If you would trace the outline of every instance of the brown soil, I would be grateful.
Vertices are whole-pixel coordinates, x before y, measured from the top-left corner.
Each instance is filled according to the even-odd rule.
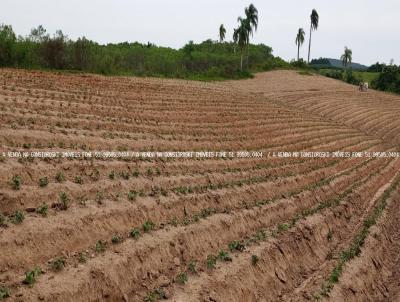
[[[327,159],[266,157],[268,151],[400,151],[400,97],[371,90],[363,94],[354,86],[319,76],[303,76],[294,71],[278,71],[259,74],[252,80],[205,83],[176,80],[76,75],[6,69],[0,69],[0,151],[88,150],[177,151],[235,151],[248,150],[265,152],[263,158],[205,159],[92,160],[72,159],[22,159],[0,158],[0,212],[7,220],[0,228],[0,288],[10,289],[9,301],[156,301],[165,297],[172,301],[313,301],[338,262],[340,253],[349,246],[388,188],[393,188],[387,207],[376,226],[372,227],[359,256],[346,263],[340,278],[328,295],[319,298],[328,301],[400,301],[399,190],[394,186],[400,167],[400,160],[391,158],[359,158]],[[42,272],[31,285],[24,284],[25,272],[31,271],[38,266]],[[21,187],[17,191],[10,182],[15,174],[21,177]],[[15,211],[23,213],[25,218],[19,225],[12,222]],[[148,220],[154,223],[153,229],[144,233],[142,225]],[[229,244],[236,240],[244,250],[229,250]],[[66,192],[68,207],[62,208],[60,192]],[[35,210],[44,204],[49,207],[45,217]],[[61,257],[65,262],[58,271],[52,263]],[[131,238],[130,233],[133,228],[141,229],[138,238]],[[38,182],[46,176],[49,183],[41,188]],[[64,179],[56,178],[61,171]]]

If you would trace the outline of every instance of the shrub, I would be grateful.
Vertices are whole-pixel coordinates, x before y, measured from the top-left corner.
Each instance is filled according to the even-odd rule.
[[[109,173],[109,178],[112,180],[116,179],[115,178],[115,173],[116,172],[112,171]]]
[[[292,67],[304,69],[308,68],[308,66],[307,62],[306,62],[302,59],[298,60],[294,60],[290,62],[290,64]]]
[[[42,187],[42,188],[47,186],[48,184],[48,178],[46,177],[42,177],[44,178],[40,178],[39,181],[39,186]]]
[[[392,92],[396,93],[400,93],[400,66],[397,66],[394,65],[390,66],[385,66],[382,71],[379,75],[377,79],[372,82],[372,86],[377,89],[379,90]]]
[[[22,182],[22,177],[19,175],[14,175],[11,180],[11,185],[14,190],[20,190],[20,189]]]
[[[342,80],[343,78],[343,71],[339,70],[331,70],[327,72],[324,75],[331,78],[339,80]]]
[[[360,83],[361,79],[360,79],[355,76],[354,75],[351,69],[350,69],[346,71],[344,75],[344,79],[347,83],[355,85],[358,85]]]

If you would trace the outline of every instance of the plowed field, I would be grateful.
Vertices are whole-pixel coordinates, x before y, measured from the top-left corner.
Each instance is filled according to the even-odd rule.
[[[270,156],[271,152],[297,151],[400,152],[400,96],[375,91],[359,92],[358,87],[315,75],[305,76],[293,71],[278,71],[260,74],[250,80],[209,83],[174,80],[61,74],[7,69],[0,69],[0,152],[0,202],[0,298],[14,301],[217,301],[400,301],[400,228],[400,159],[396,157],[299,158]],[[9,158],[8,151],[205,151],[263,151],[263,157],[203,158]]]

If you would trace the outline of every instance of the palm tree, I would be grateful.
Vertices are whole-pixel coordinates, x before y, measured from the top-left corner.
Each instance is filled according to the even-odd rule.
[[[301,46],[304,42],[305,38],[305,33],[303,29],[304,28],[299,28],[296,38],[295,42],[298,47],[297,61],[299,61],[299,51]]]
[[[247,23],[248,32],[247,37],[248,35],[247,48],[247,66],[248,68],[249,52],[249,44],[250,34],[252,37],[253,33],[253,28],[255,32],[256,30],[257,32],[258,22],[258,11],[256,7],[252,4],[250,4],[248,8],[245,8],[245,12]]]
[[[351,64],[352,60],[352,50],[350,49],[346,46],[344,52],[344,53],[341,57],[342,63],[345,69],[347,70],[348,63],[349,64]]]
[[[316,10],[314,8],[310,17],[311,21],[310,30],[309,43],[308,58],[308,62],[309,64],[310,58],[311,42],[312,32],[313,30],[317,30],[318,29],[319,21],[319,16]]]
[[[221,24],[219,29],[219,33],[220,43],[222,43],[223,42],[225,38],[226,30],[223,24]]]
[[[238,20],[239,24],[238,28],[234,29],[233,37],[234,43],[237,43],[239,47],[241,54],[241,58],[240,67],[242,71],[243,69],[243,52],[249,40],[248,35],[249,29],[248,31],[249,24],[246,19],[243,19],[239,17]]]

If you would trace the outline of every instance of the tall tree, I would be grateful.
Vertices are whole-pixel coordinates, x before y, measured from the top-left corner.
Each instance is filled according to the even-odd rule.
[[[247,19],[242,19],[240,16],[238,19],[239,24],[238,28],[234,29],[233,38],[234,42],[237,43],[240,50],[241,56],[240,67],[242,71],[243,69],[243,55],[244,49],[245,49],[249,39],[248,38],[249,28],[248,30],[249,24],[249,23]]]
[[[296,38],[295,42],[298,48],[297,59],[298,62],[299,60],[299,54],[300,48],[304,42],[305,38],[305,33],[303,29],[304,28],[299,28]]]
[[[316,10],[314,8],[310,17],[311,21],[310,28],[309,45],[308,54],[308,64],[310,61],[310,55],[311,45],[312,31],[318,29],[319,21],[319,16]]]
[[[253,34],[253,30],[257,32],[258,22],[258,11],[256,7],[252,4],[250,4],[249,7],[245,8],[245,12],[248,32],[247,35],[248,40],[247,43],[247,69],[249,64],[248,62],[249,60],[249,52],[250,38]]]
[[[219,35],[220,43],[222,43],[224,41],[226,33],[226,30],[223,24],[221,24],[219,30]]]
[[[16,41],[16,36],[11,26],[2,24],[0,26],[0,66],[9,66],[13,64],[14,50],[15,45]]]
[[[349,64],[351,64],[352,60],[352,50],[350,49],[346,46],[344,52],[344,53],[341,57],[342,63],[345,69],[347,70],[348,63]]]

